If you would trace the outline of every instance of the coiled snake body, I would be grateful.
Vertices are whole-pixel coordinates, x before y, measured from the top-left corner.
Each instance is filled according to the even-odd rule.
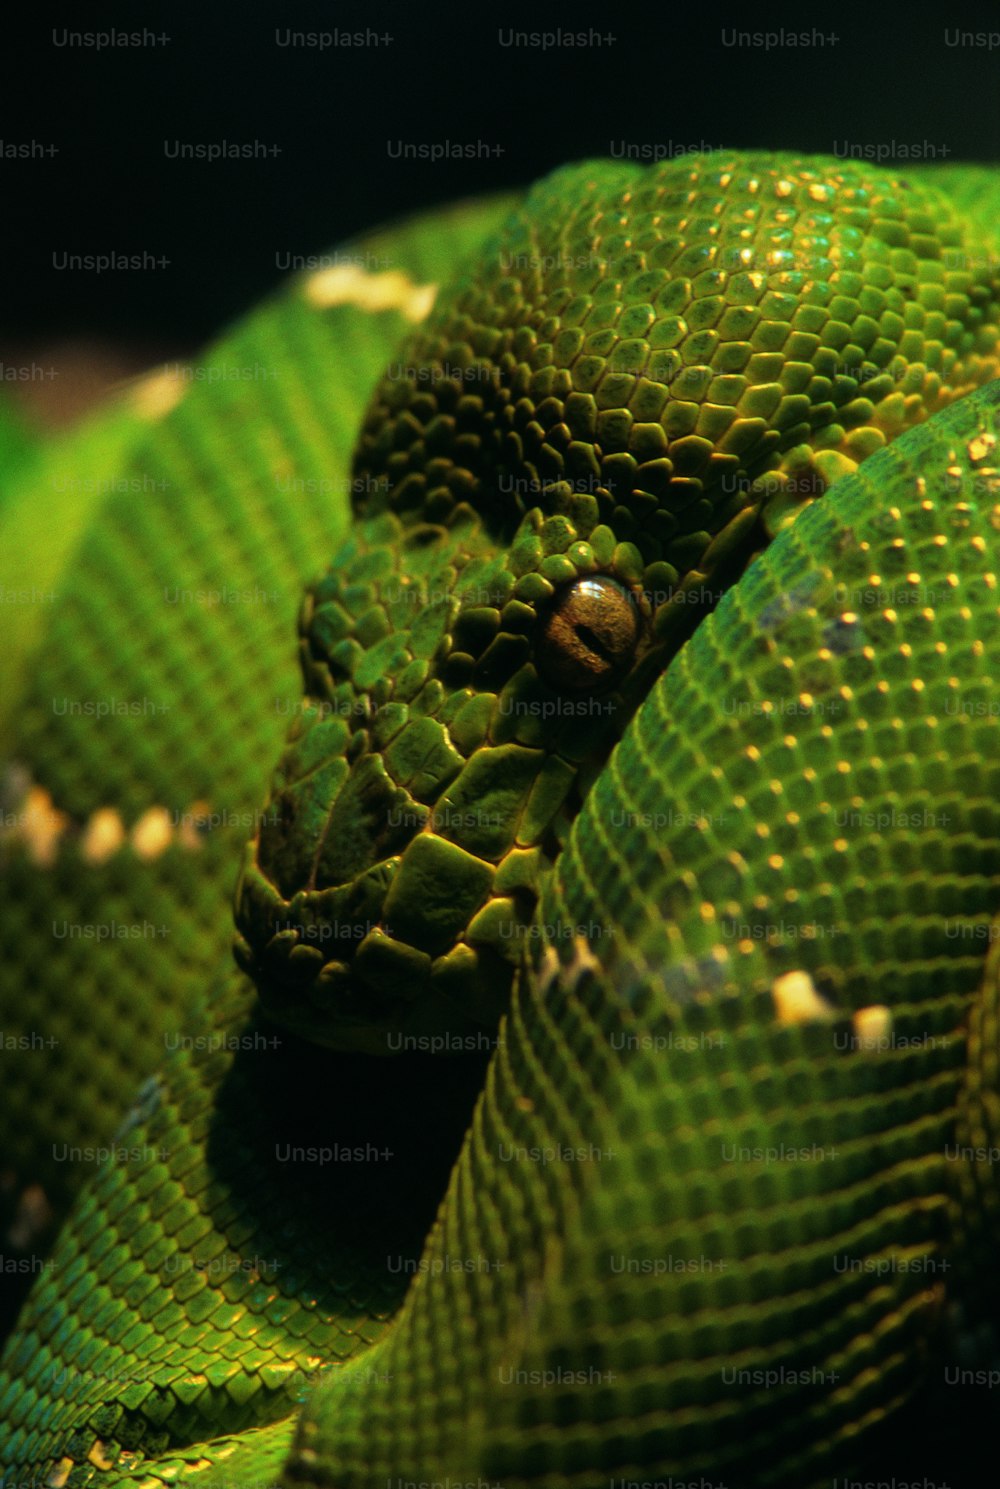
[[[16,535],[35,494],[69,463],[143,474],[163,496],[90,506],[48,562],[67,588],[60,614],[18,622],[8,746],[64,815],[54,843],[8,842],[4,870],[26,907],[3,960],[25,1028],[58,1026],[58,1053],[23,1068],[23,1108],[49,1147],[12,1133],[13,1154],[73,1205],[3,1356],[4,1469],[11,1481],[64,1484],[449,1481],[588,1486],[651,1476],[746,1484],[821,1483],[863,1461],[868,1437],[942,1362],[989,1358],[996,1299],[982,1273],[996,1234],[996,1003],[991,938],[1000,855],[996,698],[1000,298],[987,171],[895,174],[816,158],[708,155],[646,169],[596,162],[557,171],[508,211],[488,206],[385,234],[392,268],[321,272],[234,333],[208,366],[267,356],[270,384],[144,385],[133,402],[64,447],[23,458],[5,521]],[[298,616],[304,691],[242,861],[231,972],[223,910],[246,821],[149,853],[140,837],[101,849],[100,812],[139,822],[155,803],[249,804],[289,686],[286,632],[270,614],[168,598],[224,565],[281,593],[340,532],[349,492],[354,515],[329,569],[308,588]],[[60,1133],[104,1138],[127,1075],[147,1077],[103,1164],[78,1181],[53,1167]],[[71,677],[94,697],[143,684],[162,716],[145,728],[51,708]],[[162,914],[174,936],[100,948],[47,929]],[[419,282],[433,256],[458,265],[429,311]],[[345,460],[358,406],[373,385],[348,481]],[[415,324],[378,382],[403,318]]]

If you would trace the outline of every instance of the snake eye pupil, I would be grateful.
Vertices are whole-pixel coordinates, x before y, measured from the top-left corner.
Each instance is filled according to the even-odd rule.
[[[576,580],[559,592],[543,619],[536,657],[539,674],[553,687],[567,691],[582,691],[605,686],[617,680],[629,666],[635,654],[640,632],[639,616],[633,596],[616,581],[605,576],[593,576]]]

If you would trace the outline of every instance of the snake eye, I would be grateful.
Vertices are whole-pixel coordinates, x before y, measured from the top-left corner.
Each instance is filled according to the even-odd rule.
[[[555,598],[543,621],[535,658],[539,672],[550,685],[561,690],[578,691],[600,688],[618,679],[631,663],[638,643],[640,629],[638,612],[633,596],[614,580],[604,576],[593,576],[579,579],[565,587]]]

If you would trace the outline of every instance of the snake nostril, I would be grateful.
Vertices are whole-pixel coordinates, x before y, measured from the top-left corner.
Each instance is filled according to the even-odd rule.
[[[373,866],[397,855],[421,828],[429,812],[391,779],[379,754],[366,753],[352,763],[342,758],[280,791],[261,825],[258,840],[259,866],[286,899],[302,891],[320,890],[347,885]]]
[[[398,854],[417,832],[427,814],[427,809],[419,807],[388,775],[382,755],[369,752],[358,760],[333,803],[315,864],[312,889],[346,884],[373,865]]]

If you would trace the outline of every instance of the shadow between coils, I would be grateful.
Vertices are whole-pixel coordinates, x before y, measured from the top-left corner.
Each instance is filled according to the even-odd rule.
[[[253,1263],[286,1299],[296,1298],[320,1318],[358,1311],[384,1317],[394,1312],[406,1291],[443,1195],[485,1077],[491,1050],[445,1055],[405,1053],[390,1061],[374,1056],[338,1052],[312,1045],[274,1025],[256,1008],[241,1031],[240,1046],[215,1093],[207,1142],[209,1168],[230,1199],[222,1232],[232,1234],[232,1250]]]

